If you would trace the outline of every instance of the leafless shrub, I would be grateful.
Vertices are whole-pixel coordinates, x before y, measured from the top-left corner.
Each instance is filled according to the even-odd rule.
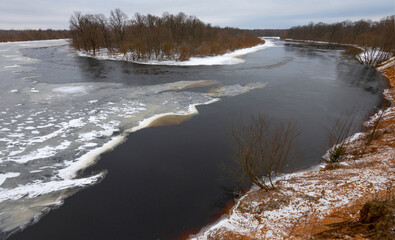
[[[391,57],[392,57],[392,53],[391,52],[387,52],[383,50],[378,46],[373,47],[365,45],[365,46],[361,47],[363,48],[363,52],[355,56],[356,59],[359,63],[364,64],[371,66],[375,66],[387,60]]]
[[[365,139],[365,143],[360,155],[360,157],[362,157],[366,151],[367,147],[371,144],[373,140],[377,139],[378,135],[377,137],[378,134],[376,134],[380,124],[384,116],[385,110],[389,105],[389,103],[386,103],[383,108],[380,112],[378,116],[375,120],[373,124],[371,129],[369,129],[368,133]]]
[[[295,131],[295,125],[291,123],[285,125],[280,123],[275,126],[263,116],[259,114],[259,116],[251,118],[251,124],[246,124],[242,123],[233,127],[232,134],[234,142],[235,157],[234,158],[241,170],[242,177],[246,177],[252,182],[262,189],[275,189],[275,184],[273,181],[274,178],[283,172],[285,164],[290,160],[290,155],[294,141],[297,135]]]
[[[335,123],[331,129],[327,129],[327,133],[329,141],[329,145],[333,147],[328,151],[329,155],[326,160],[332,163],[340,161],[346,153],[347,149],[346,140],[351,134],[357,130],[356,119],[355,114],[349,114],[344,118],[339,118]]]

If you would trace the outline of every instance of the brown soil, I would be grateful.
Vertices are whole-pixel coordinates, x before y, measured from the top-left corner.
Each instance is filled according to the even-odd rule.
[[[275,191],[252,190],[239,200],[229,214],[228,218],[201,232],[196,239],[306,239],[395,239],[394,224],[395,172],[395,57],[382,65],[386,68],[378,68],[388,80],[391,87],[384,92],[389,103],[383,111],[383,114],[378,113],[366,123],[366,131],[364,135],[348,143],[347,150],[348,157],[339,163],[330,164],[318,171],[305,172],[293,174],[279,183],[279,190]],[[382,232],[374,230],[373,224],[361,221],[361,210],[367,202],[372,201],[385,201],[392,213],[391,220],[385,225],[388,231],[385,237]]]

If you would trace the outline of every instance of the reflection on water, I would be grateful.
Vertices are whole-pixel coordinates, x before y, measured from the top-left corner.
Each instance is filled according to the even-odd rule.
[[[374,70],[342,57],[343,48],[276,41],[274,47],[244,56],[246,62],[238,65],[185,67],[140,65],[127,62],[106,61],[77,57],[66,51],[67,47],[23,50],[26,55],[38,57],[41,61],[29,74],[43,76],[35,81],[59,84],[72,83],[85,86],[87,90],[94,89],[81,100],[93,102],[81,109],[81,118],[87,115],[102,116],[106,115],[116,118],[128,110],[130,119],[136,116],[136,110],[126,108],[131,104],[127,96],[131,92],[137,95],[130,100],[137,101],[144,100],[145,105],[136,105],[135,109],[168,107],[170,103],[176,107],[180,105],[184,108],[198,99],[208,100],[212,97],[206,93],[209,88],[219,96],[223,96],[222,101],[206,106],[199,107],[200,114],[188,120],[170,117],[157,121],[154,125],[159,126],[175,123],[181,124],[170,126],[145,129],[128,135],[128,140],[113,151],[102,155],[101,160],[84,173],[88,175],[105,170],[109,171],[102,182],[67,199],[65,205],[47,215],[36,224],[9,239],[171,239],[186,232],[194,232],[209,222],[226,208],[227,202],[233,198],[232,193],[235,185],[219,166],[232,163],[231,131],[234,118],[256,114],[265,114],[275,121],[293,120],[301,133],[297,146],[298,158],[289,168],[296,170],[316,165],[328,146],[325,128],[329,127],[339,117],[362,105],[353,114],[365,117],[379,105],[384,84],[380,75]],[[265,86],[241,95],[250,86]],[[121,104],[122,108],[111,114],[106,113]],[[178,82],[204,80],[191,85]],[[87,106],[93,106],[98,112],[88,112],[92,108]],[[173,86],[163,84],[178,83]],[[69,105],[77,108],[81,105]]]
[[[353,85],[366,91],[374,95],[381,94],[383,89],[386,85],[385,80],[378,81],[380,78],[379,73],[373,67],[367,66],[360,67],[353,69],[350,73],[350,66],[346,63],[338,63],[336,67],[338,78],[340,80]],[[350,77],[350,75],[354,75],[356,77]]]

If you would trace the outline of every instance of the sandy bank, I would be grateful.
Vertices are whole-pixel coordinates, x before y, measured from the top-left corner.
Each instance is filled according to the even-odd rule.
[[[204,229],[197,235],[191,238],[196,239],[308,239],[328,229],[328,224],[356,220],[359,216],[359,210],[365,202],[391,190],[395,191],[395,100],[395,57],[376,68],[390,81],[390,88],[385,90],[384,94],[386,99],[390,102],[390,106],[378,112],[365,123],[366,132],[357,134],[347,142],[348,150],[346,159],[329,167],[323,167],[319,170],[294,173],[286,176],[278,181],[281,190],[267,192],[253,188],[240,199],[236,203],[229,214],[213,225]],[[369,139],[371,140],[361,158],[361,153]],[[347,236],[348,239],[361,239],[361,236]],[[376,128],[373,137],[370,133]],[[340,238],[346,238],[346,234],[344,233]]]

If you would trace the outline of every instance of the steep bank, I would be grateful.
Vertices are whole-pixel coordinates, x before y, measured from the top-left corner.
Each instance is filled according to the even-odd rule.
[[[355,221],[359,216],[359,210],[366,201],[394,191],[395,174],[395,137],[394,133],[395,125],[395,59],[394,57],[377,68],[388,78],[391,87],[385,90],[384,94],[386,99],[390,102],[390,106],[378,112],[366,124],[366,132],[354,135],[347,143],[348,147],[347,157],[339,163],[324,167],[319,170],[313,171],[296,173],[288,175],[279,181],[279,190],[267,192],[254,188],[239,200],[227,216],[217,223],[203,230],[193,239],[307,239],[329,229],[328,224],[349,221]],[[359,239],[364,236],[352,235],[348,238]],[[347,233],[343,233],[339,237],[344,238]],[[364,153],[361,158],[362,149],[365,149]]]

